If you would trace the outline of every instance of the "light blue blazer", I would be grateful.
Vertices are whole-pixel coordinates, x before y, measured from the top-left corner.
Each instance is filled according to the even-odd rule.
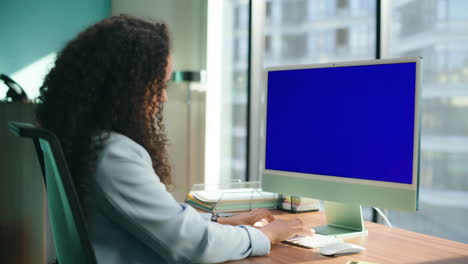
[[[90,239],[95,251],[97,259],[99,264],[162,263],[209,263],[240,259],[250,256],[255,256],[268,254],[270,249],[270,241],[263,233],[254,227],[246,226],[233,226],[223,225],[209,221],[211,214],[200,214],[188,205],[178,203],[165,188],[152,168],[152,161],[147,151],[140,145],[123,135],[112,132],[109,139],[105,141],[103,149],[99,152],[97,162],[97,170],[91,178],[90,199],[86,218],[89,230]]]

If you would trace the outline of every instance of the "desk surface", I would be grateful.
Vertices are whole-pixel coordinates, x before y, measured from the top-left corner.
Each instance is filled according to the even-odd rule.
[[[301,263],[329,263],[344,264],[351,260],[357,260],[373,262],[382,264],[387,263],[431,263],[468,263],[468,244],[461,243],[395,228],[369,222],[365,222],[365,228],[369,231],[367,236],[343,239],[347,242],[360,245],[368,249],[358,254],[335,257],[327,257],[320,255],[318,249],[307,249],[282,243],[273,245],[269,255],[261,257],[250,257],[246,259],[238,261],[231,261],[225,263],[241,263],[245,264],[250,263],[293,263],[297,264]],[[278,211],[274,211],[275,216],[279,218],[287,218],[296,217],[300,218],[313,226],[323,225],[326,221],[323,212],[318,212],[294,214],[290,214]]]

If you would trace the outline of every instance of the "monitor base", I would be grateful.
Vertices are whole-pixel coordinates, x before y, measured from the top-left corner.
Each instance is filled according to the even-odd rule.
[[[367,235],[367,231],[364,227],[363,222],[362,209],[360,205],[348,204],[326,201],[324,202],[325,208],[325,212],[327,221],[327,225],[315,227],[315,232],[318,234],[331,236],[339,238],[345,238],[350,237]]]

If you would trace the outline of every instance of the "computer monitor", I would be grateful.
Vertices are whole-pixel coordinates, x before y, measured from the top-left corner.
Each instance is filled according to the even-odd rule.
[[[327,225],[315,228],[317,233],[342,237],[366,233],[363,224],[361,205],[416,212],[418,205],[419,161],[420,154],[421,84],[422,58],[406,58],[291,66],[267,68],[266,102],[263,115],[265,123],[261,138],[262,188],[267,191],[313,198],[324,200]]]

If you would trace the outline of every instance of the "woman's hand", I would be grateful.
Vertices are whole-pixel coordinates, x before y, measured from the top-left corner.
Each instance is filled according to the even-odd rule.
[[[217,222],[221,224],[234,225],[248,225],[253,226],[255,223],[255,226],[259,226],[267,224],[275,220],[274,216],[270,212],[269,210],[265,209],[261,209],[257,208],[249,212],[236,215],[230,217],[226,217],[218,218]]]
[[[263,227],[259,228],[269,239],[272,244],[278,243],[296,235],[303,235],[310,236],[314,235],[314,231],[311,227],[306,225],[302,220],[298,219],[288,219],[290,220],[277,219]]]

